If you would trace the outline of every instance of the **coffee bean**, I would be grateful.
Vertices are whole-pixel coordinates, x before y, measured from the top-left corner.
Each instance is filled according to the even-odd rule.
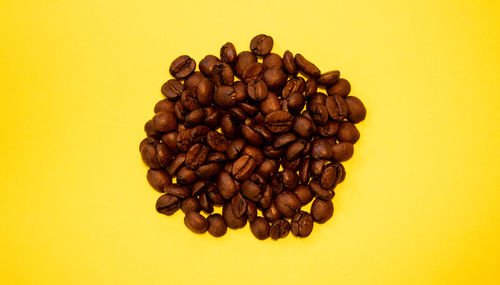
[[[198,101],[201,105],[207,106],[211,105],[213,101],[214,91],[214,85],[212,81],[211,81],[207,78],[203,78],[199,83],[197,86],[196,93]]]
[[[283,177],[283,184],[285,189],[289,190],[293,190],[297,187],[299,182],[299,178],[298,174],[294,171],[290,169],[284,169],[282,173]]]
[[[270,228],[270,237],[274,240],[278,240],[278,239],[287,237],[290,231],[291,227],[290,223],[284,219],[280,219],[272,223],[271,227]]]
[[[159,197],[156,203],[156,208],[158,212],[167,215],[171,215],[175,213],[180,207],[180,203],[181,203],[178,197],[173,196],[166,194]]]
[[[357,142],[359,140],[360,134],[359,132],[353,123],[347,122],[342,122],[339,127],[337,135],[339,141],[349,142],[353,144]]]
[[[265,70],[262,76],[262,78],[266,84],[270,89],[275,90],[281,88],[285,85],[287,80],[287,76],[286,74],[281,67],[277,66],[275,66]]]
[[[186,185],[189,184],[191,184],[197,181],[197,177],[194,171],[184,166],[179,169],[176,174],[178,183]]]
[[[317,125],[321,126],[327,124],[328,120],[328,111],[325,105],[318,103],[310,103],[308,106],[308,110],[310,113],[313,120]]]
[[[270,53],[270,54],[264,57],[263,64],[266,69],[269,69],[273,67],[277,67],[281,68],[283,67],[283,63],[281,58],[278,54],[272,53]]]
[[[305,151],[307,143],[303,138],[299,139],[288,146],[286,152],[285,151],[285,156],[286,160],[290,162],[295,160],[299,158],[305,153],[308,153]],[[297,167],[291,167],[295,169]]]
[[[311,214],[316,222],[320,224],[324,223],[330,219],[333,215],[334,207],[333,208],[333,203],[331,201],[327,200],[316,199],[313,203],[311,207]]]
[[[294,60],[293,54],[290,51],[286,50],[283,56],[283,65],[288,74],[293,75],[297,75],[298,71]]]
[[[212,71],[214,66],[219,63],[220,63],[220,61],[216,56],[212,55],[207,55],[200,61],[199,66],[200,71],[206,76],[208,77],[212,75]]]
[[[337,83],[338,81],[340,76],[340,72],[337,70],[333,70],[335,71],[331,71],[321,74],[317,79],[317,83],[324,86],[331,86]]]
[[[266,220],[272,223],[280,219],[282,216],[278,209],[277,208],[274,202],[273,201],[269,207],[263,211],[263,214]]]
[[[349,159],[353,156],[354,149],[352,144],[348,142],[341,142],[331,147],[333,148],[332,149],[332,156],[335,161],[341,162],[345,161]]]
[[[208,214],[213,212],[214,210],[213,205],[208,199],[206,192],[202,192],[199,196],[199,200],[201,208],[204,212],[208,213]]]
[[[302,94],[305,90],[305,82],[303,78],[301,77],[292,77],[286,84],[283,89],[282,94],[282,98],[286,99],[292,94],[296,92]]]
[[[164,187],[172,183],[172,181],[171,177],[166,171],[157,169],[149,169],[147,173],[147,179],[150,185],[156,190],[160,192],[164,192]]]
[[[221,60],[229,64],[231,64],[235,62],[237,58],[237,55],[236,50],[233,44],[229,42],[222,46],[220,52],[220,56]]]
[[[343,97],[347,97],[350,92],[351,88],[350,83],[345,79],[341,78],[335,83],[326,89],[329,96],[338,95]]]
[[[313,197],[312,193],[308,187],[304,185],[299,185],[298,187],[294,189],[294,193],[296,194],[300,201],[302,206],[307,205],[311,200],[312,202]]]
[[[333,189],[327,189],[323,188],[317,180],[312,180],[309,185],[309,187],[312,193],[318,197],[324,200],[331,200],[335,195],[335,191],[334,193]]]
[[[312,63],[306,59],[300,54],[296,54],[295,57],[295,63],[300,71],[307,75],[311,77],[316,77],[320,76],[321,73],[319,69]]]
[[[248,115],[254,115],[258,114],[259,110],[258,107],[255,106],[248,103],[239,103],[238,106]]]
[[[268,209],[273,201],[272,190],[270,185],[266,185],[263,192],[262,193],[262,197],[259,202],[259,206],[263,209]]]
[[[347,107],[348,113],[347,117],[350,121],[354,123],[358,123],[364,120],[366,116],[366,111],[365,107],[361,101],[357,97],[351,96],[349,96],[345,98],[345,102]]]
[[[177,127],[177,121],[174,114],[169,112],[159,112],[153,117],[152,121],[153,127],[156,131],[164,133],[172,131],[176,129]]]
[[[253,80],[260,78],[264,72],[264,68],[263,64],[258,62],[254,62],[247,66],[243,72],[242,76],[245,82],[248,83]]]
[[[229,173],[225,171],[222,171],[218,174],[216,182],[217,189],[221,195],[224,199],[228,199],[232,198],[235,194],[236,192],[236,188],[235,183],[233,179]]]
[[[306,81],[305,85],[305,89],[304,92],[306,100],[310,100],[317,92],[318,87],[317,84],[316,80],[314,78],[310,78]]]
[[[328,189],[332,189],[338,184],[343,173],[343,169],[340,164],[341,163],[333,163],[326,166],[325,166],[324,170],[321,175],[320,180],[320,185],[324,188]]]
[[[338,122],[328,121],[326,125],[320,126],[317,127],[317,133],[321,136],[326,138],[330,138],[334,137],[337,133],[339,128],[339,124]]]
[[[189,211],[185,216],[184,221],[185,225],[192,231],[196,233],[203,233],[207,231],[208,227],[208,220],[199,213],[194,211]]]
[[[259,133],[258,133],[250,127],[249,127],[245,125],[241,127],[241,133],[248,143],[252,145],[259,146],[263,143],[263,139],[260,135]]]
[[[232,210],[235,216],[235,217],[239,218],[243,216],[246,213],[247,207],[246,201],[244,197],[239,193],[238,193],[232,198],[231,202]]]
[[[242,155],[248,155],[252,157],[255,161],[257,165],[261,164],[264,160],[264,155],[262,151],[260,149],[250,145],[246,145],[242,152]]]
[[[245,216],[240,217],[240,218],[236,217],[232,209],[232,207],[230,203],[224,205],[222,211],[222,215],[226,224],[228,228],[234,229],[241,228],[245,226],[247,222],[247,220]]]
[[[223,168],[221,164],[217,163],[211,163],[198,167],[195,172],[196,176],[200,178],[201,179],[211,179],[211,178],[216,176],[219,172],[221,172]]]
[[[201,208],[200,204],[197,198],[191,197],[187,197],[189,198],[184,199],[181,204],[181,209],[185,214],[190,211],[200,212]]]
[[[300,182],[305,185],[307,185],[311,176],[311,165],[312,163],[310,159],[303,159],[299,167],[299,174]]]
[[[234,74],[232,68],[226,63],[222,62],[215,64],[212,70],[212,79],[214,82],[216,86],[224,86],[222,85],[231,86],[234,82]]]
[[[170,67],[170,71],[171,75],[178,79],[182,79],[185,78],[191,74],[194,70],[196,66],[196,62],[193,59],[186,55],[182,55],[175,59],[172,63]]]
[[[211,131],[207,134],[206,141],[207,139],[207,144],[214,150],[220,152],[225,152],[227,149],[229,143],[223,134],[220,133],[216,131]]]
[[[255,182],[249,179],[246,180],[241,183],[241,194],[246,198],[252,201],[257,202],[262,198],[261,189]]]
[[[291,228],[292,234],[298,237],[305,237],[309,236],[312,231],[313,227],[313,218],[309,213],[302,211],[295,214],[291,222]]]
[[[276,134],[279,134],[284,133],[290,130],[293,123],[293,117],[290,113],[282,111],[276,111],[266,115],[265,120],[266,127],[272,132]]]
[[[301,204],[299,199],[295,193],[288,191],[282,191],[281,193],[277,195],[276,200],[276,207],[281,214],[286,217],[292,217],[296,212],[300,210]]]
[[[254,159],[249,155],[243,155],[234,162],[232,170],[232,174],[234,178],[240,181],[242,181],[248,179],[253,172],[256,166],[256,164],[255,159]]]
[[[331,118],[335,121],[341,121],[345,119],[347,115],[348,110],[346,104],[344,100],[341,96],[337,95],[333,95],[335,96],[328,96],[325,101],[325,104],[329,114]]]
[[[281,109],[280,99],[279,99],[275,93],[271,92],[267,92],[267,95],[264,100],[260,101],[259,106],[261,112],[265,115],[267,115],[273,112],[278,111]]]
[[[243,77],[243,73],[246,68],[253,63],[257,62],[257,59],[255,55],[251,52],[247,51],[242,51],[244,52],[239,53],[236,61],[235,67],[235,71],[236,73],[239,77]]]
[[[174,113],[175,109],[175,102],[171,100],[167,99],[165,99],[158,101],[155,105],[154,110],[155,114],[159,112],[165,112]],[[147,121],[152,123],[151,119],[150,121]]]
[[[164,189],[165,193],[182,199],[187,198],[189,195],[190,197],[190,191],[185,187],[181,185],[175,184],[169,184],[164,187]]]
[[[255,237],[260,240],[264,240],[268,238],[269,236],[270,226],[267,220],[261,217],[257,217],[254,221],[250,223],[250,228]]]
[[[186,113],[194,110],[200,108],[200,105],[196,97],[196,95],[192,89],[187,89],[182,92],[182,93],[180,98],[182,106],[184,107]]]
[[[195,91],[197,86],[202,79],[205,78],[203,74],[203,73],[196,71],[189,75],[184,82],[184,89],[189,89],[193,91]]]
[[[236,105],[237,101],[235,96],[236,96],[235,92],[233,87],[227,86],[220,86],[217,90],[214,96],[214,102],[220,107],[224,109],[228,109]]]
[[[302,94],[298,92],[294,92],[286,99],[288,111],[293,115],[299,115],[303,108],[304,108],[305,102],[305,98]]]
[[[175,100],[179,98],[184,89],[184,87],[181,81],[174,79],[170,79],[161,87],[161,91],[163,95],[167,98],[171,100]]]
[[[260,56],[266,55],[269,54],[272,49],[273,45],[273,38],[269,36],[263,34],[259,34],[252,39],[250,45],[250,49],[255,55]]]
[[[246,201],[247,206],[246,215],[249,222],[254,222],[257,217],[257,204],[251,201],[246,200],[248,201]]]
[[[219,214],[213,214],[209,216],[208,215],[207,220],[209,225],[208,227],[208,231],[212,236],[216,237],[220,237],[226,234],[227,230],[227,227],[223,217]]]
[[[261,136],[263,140],[266,144],[271,142],[273,139],[273,134],[262,124],[259,124],[252,126],[253,130]]]
[[[266,85],[263,80],[257,79],[255,79],[248,82],[247,93],[249,97],[256,101],[260,101],[265,99],[267,96],[268,90]]]
[[[331,159],[333,154],[331,145],[324,139],[317,139],[312,142],[311,156],[316,159]]]
[[[188,127],[193,127],[202,123],[204,119],[204,115],[205,113],[203,109],[201,108],[199,108],[192,111],[186,116],[185,121],[185,126]]]

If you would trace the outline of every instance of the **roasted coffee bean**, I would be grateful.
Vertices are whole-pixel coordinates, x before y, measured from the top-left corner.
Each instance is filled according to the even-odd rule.
[[[293,131],[298,135],[304,138],[307,138],[311,136],[313,132],[313,124],[311,120],[302,115],[298,115],[300,116],[295,117],[293,124]]]
[[[203,74],[203,73],[196,71],[189,76],[188,76],[184,82],[184,89],[189,89],[195,91],[197,86],[202,79],[205,78]]]
[[[141,150],[141,156],[144,163],[149,167],[154,169],[161,168],[161,166],[158,160],[156,149],[156,143],[152,144],[148,143],[142,146],[140,152]]]
[[[188,131],[189,139],[189,143],[192,144],[201,143],[205,142],[205,138],[210,131],[210,128],[206,126],[201,125],[195,127],[190,130],[186,130]]]
[[[278,240],[278,239],[287,237],[290,231],[291,227],[290,223],[284,219],[280,219],[272,223],[271,227],[270,228],[270,237],[274,240]]]
[[[273,159],[279,159],[286,150],[285,148],[275,149],[272,145],[268,145],[264,147],[263,152],[264,153],[266,157]]]
[[[308,186],[303,185],[296,186],[298,187],[294,189],[294,193],[296,194],[300,201],[302,205],[303,206],[308,204],[313,199],[313,195]]]
[[[245,198],[239,193],[238,193],[232,198],[231,202],[232,210],[235,216],[238,218],[242,217],[246,212],[247,208],[247,206]]]
[[[227,156],[222,152],[211,152],[213,153],[209,153],[206,159],[206,162],[209,163],[222,163],[226,161],[227,161]]]
[[[211,81],[207,78],[202,78],[196,88],[196,93],[198,102],[202,105],[207,106],[211,105],[213,101],[213,99],[215,88],[213,82]]]
[[[280,148],[284,147],[297,140],[297,138],[295,134],[291,133],[285,133],[276,138],[273,143],[273,147],[276,148]]]
[[[321,92],[318,92],[312,96],[309,103],[312,104],[318,104],[325,105],[326,101],[327,95]]]
[[[349,142],[353,144],[357,142],[359,140],[360,134],[359,132],[353,123],[349,122],[342,122],[339,127],[338,129],[337,136],[339,141]]]
[[[263,215],[267,221],[271,222],[271,223],[276,221],[280,219],[282,216],[282,215],[278,210],[274,202],[269,206],[270,207],[263,211]]]
[[[253,222],[257,217],[257,204],[251,201],[247,200],[246,202],[247,206],[246,215],[249,222]]]
[[[277,195],[275,200],[276,202],[276,207],[283,216],[288,217],[292,217],[296,212],[300,210],[301,206],[301,203],[299,199],[295,193],[288,191],[282,191],[281,193]]]
[[[244,216],[240,217],[240,218],[236,217],[232,209],[232,207],[230,203],[224,205],[222,211],[222,215],[227,226],[228,227],[234,229],[241,228],[245,226],[247,222],[247,218]]]
[[[241,183],[241,194],[246,198],[250,200],[255,202],[259,202],[262,197],[261,190],[261,189],[258,184],[256,184],[253,180],[247,179]]]
[[[254,62],[247,66],[243,72],[242,76],[245,82],[248,83],[252,81],[253,80],[258,79],[261,77],[265,70],[263,64],[258,62]]]
[[[337,83],[339,79],[340,75],[340,73],[338,70],[334,70],[321,74],[317,79],[317,83],[324,86],[331,86]]]
[[[191,89],[187,89],[182,92],[180,99],[181,103],[184,108],[186,113],[194,110],[200,108],[200,105],[197,99],[195,92]]]
[[[182,122],[184,121],[184,117],[187,115],[188,111],[189,110],[186,110],[182,104],[181,100],[179,100],[175,102],[174,107],[174,115],[178,122]]]
[[[273,67],[277,67],[281,68],[283,67],[283,63],[281,58],[278,54],[272,53],[270,53],[270,54],[264,57],[263,64],[266,69],[269,69]]]
[[[184,199],[181,204],[181,210],[185,213],[192,211],[198,212],[202,209],[201,208],[200,204],[197,198],[191,197],[187,197],[189,198]]]
[[[321,186],[326,189],[332,189],[339,183],[344,171],[343,168],[340,163],[334,163],[326,165],[322,173],[319,181]]]
[[[317,92],[318,87],[317,84],[316,80],[313,78],[309,78],[305,83],[305,88],[304,92],[306,100],[310,100]]]
[[[239,157],[246,144],[245,140],[240,138],[232,141],[228,145],[226,152],[227,152],[227,156],[230,160],[234,160]]]
[[[312,160],[310,168],[312,178],[313,177],[317,177],[321,175],[323,171],[325,164],[326,163],[322,160]]]
[[[267,97],[268,89],[266,84],[263,80],[259,79],[253,79],[255,80],[250,80],[248,83],[247,89],[247,93],[249,97],[256,101],[260,101],[265,99]]]
[[[175,175],[182,166],[184,163],[186,158],[186,154],[184,153],[179,153],[174,159],[170,165],[167,169],[167,171],[171,176]]]
[[[228,109],[236,105],[237,101],[235,96],[236,96],[234,89],[230,86],[220,86],[217,90],[214,96],[214,101],[217,105],[223,109]]]
[[[207,231],[208,227],[208,222],[206,218],[199,213],[194,211],[189,211],[185,216],[184,221],[185,225],[192,231],[196,233],[203,233]]]
[[[263,192],[262,193],[262,197],[259,202],[259,205],[261,209],[266,209],[270,207],[273,200],[271,185],[266,185]]]
[[[286,74],[281,67],[277,66],[275,66],[265,70],[262,76],[262,78],[267,86],[270,88],[268,89],[275,90],[281,88],[285,85],[287,80],[287,76]]]
[[[175,107],[175,102],[171,100],[165,99],[159,101],[155,104],[154,111],[155,113],[162,112],[167,112],[174,113],[175,110],[174,105]]]
[[[349,159],[353,156],[354,149],[352,143],[346,142],[341,142],[337,144],[332,146],[332,158],[336,161],[341,162],[345,161]]]
[[[285,155],[286,160],[290,162],[295,160],[301,157],[305,152],[306,147],[307,143],[305,139],[301,138],[300,138],[288,146]]]
[[[255,106],[248,103],[239,103],[238,106],[240,108],[247,114],[250,115],[255,115],[259,112],[259,108]]]
[[[207,135],[206,139],[208,146],[209,146],[214,150],[220,152],[225,152],[227,149],[229,143],[223,134],[220,133],[216,131],[210,131]]]
[[[312,203],[311,210],[311,214],[316,222],[320,224],[324,223],[330,219],[333,215],[334,208],[332,202],[328,200],[317,199]]]
[[[201,208],[204,212],[208,213],[208,214],[213,212],[214,211],[213,204],[209,201],[206,193],[204,192],[202,192],[199,196],[199,200]]]
[[[259,34],[252,39],[250,45],[250,49],[255,55],[259,56],[263,56],[269,54],[272,49],[273,45],[274,42],[272,37],[267,35],[261,34]]]
[[[292,77],[286,84],[283,89],[282,94],[282,98],[286,99],[292,94],[296,92],[300,93],[302,94],[305,90],[305,82],[303,78],[301,77]]]
[[[198,195],[207,188],[207,182],[203,180],[199,180],[193,184],[191,191],[191,196],[196,196]]]
[[[278,170],[279,166],[279,164],[274,160],[270,159],[266,159],[259,165],[258,166],[257,171],[263,178],[267,178],[269,177]]]
[[[262,124],[259,124],[252,126],[253,130],[261,136],[265,144],[266,143],[270,143],[273,139],[273,134]]]
[[[305,98],[302,94],[298,92],[294,92],[287,98],[286,102],[288,111],[293,115],[299,115],[302,110],[303,110],[305,103]]]
[[[270,226],[267,220],[261,217],[257,217],[254,221],[250,223],[250,228],[255,237],[260,240],[264,240],[268,238],[270,234],[269,232],[270,230]]]
[[[194,70],[196,66],[196,62],[190,57],[186,55],[182,55],[175,59],[172,63],[170,67],[170,71],[171,75],[178,79],[182,79],[185,78],[191,74]]]
[[[293,75],[297,75],[298,72],[293,55],[290,51],[286,50],[283,56],[283,65],[288,74]]]
[[[186,185],[189,184],[191,184],[197,181],[198,178],[197,177],[194,171],[184,166],[179,169],[176,174],[177,180],[178,183]]]
[[[312,180],[309,185],[309,187],[312,193],[318,197],[324,200],[331,200],[335,195],[335,191],[334,193],[333,189],[327,189],[323,188],[317,180]]]
[[[283,179],[283,184],[285,189],[289,190],[293,190],[297,187],[299,182],[299,178],[298,174],[294,171],[290,169],[284,169],[282,173]]]
[[[233,44],[229,42],[228,42],[222,46],[220,52],[220,56],[221,60],[229,64],[231,64],[235,62],[237,58],[237,55],[236,50]]]
[[[242,181],[248,179],[253,172],[256,166],[256,162],[254,158],[253,158],[249,155],[243,155],[234,162],[232,170],[232,174],[234,178],[240,181]]]
[[[190,191],[185,187],[181,185],[173,184],[169,184],[164,187],[164,189],[165,193],[182,199],[186,198],[190,196]]]
[[[236,190],[235,182],[229,173],[225,171],[222,171],[218,174],[216,182],[217,189],[221,195],[224,199],[228,199],[232,198],[235,194],[237,189]]]
[[[311,174],[311,164],[312,164],[310,159],[303,159],[299,167],[299,174],[300,182],[305,185],[307,185],[309,181]]]
[[[176,129],[177,127],[177,121],[174,114],[170,112],[159,112],[153,117],[152,121],[153,127],[156,131],[164,133],[172,131]]]
[[[263,139],[260,135],[260,134],[255,131],[255,130],[248,126],[245,125],[241,127],[241,133],[248,143],[255,146],[259,146],[263,143]]]
[[[317,127],[317,133],[321,136],[326,138],[330,138],[334,137],[337,133],[339,128],[339,124],[338,122],[328,121],[326,125],[320,126]]]
[[[266,115],[265,120],[266,127],[272,132],[276,134],[279,134],[284,133],[290,130],[292,126],[293,122],[293,117],[290,113],[282,111],[276,111]]]
[[[208,227],[208,231],[212,236],[216,237],[220,237],[227,233],[227,227],[223,217],[219,214],[213,214],[209,216],[208,215],[207,220],[209,225]]]
[[[348,110],[346,104],[344,100],[341,96],[337,95],[333,95],[335,96],[328,96],[325,101],[325,104],[327,108],[329,116],[335,121],[341,121],[345,119],[347,115]]]
[[[212,75],[212,71],[214,66],[219,63],[220,63],[220,61],[216,56],[212,55],[207,55],[200,61],[199,66],[200,71],[207,77]]]
[[[327,88],[327,92],[329,96],[338,95],[343,97],[347,97],[350,92],[351,88],[350,83],[345,79],[341,78],[334,84]]]
[[[298,237],[305,237],[309,236],[312,231],[313,227],[313,218],[309,213],[302,211],[295,214],[291,222],[291,230],[292,234]]]
[[[255,55],[251,52],[247,51],[242,51],[244,52],[239,53],[236,61],[235,67],[235,71],[236,73],[239,77],[243,77],[243,73],[246,68],[253,63],[257,62],[257,59]]]
[[[164,170],[156,169],[149,169],[147,173],[147,179],[150,185],[156,190],[160,192],[164,192],[164,190],[165,186],[171,184],[172,182],[171,176],[165,171]]]
[[[195,172],[196,176],[200,178],[201,179],[209,179],[216,176],[219,172],[221,172],[223,168],[221,164],[217,163],[210,163],[201,166],[196,169]]]
[[[325,139],[317,139],[312,142],[311,155],[314,159],[331,159],[333,154],[332,147]]]
[[[257,165],[261,164],[264,160],[264,155],[262,151],[260,149],[250,145],[246,145],[242,152],[242,155],[248,155],[252,157],[255,161]]]
[[[166,83],[162,85],[161,90],[162,94],[167,98],[171,100],[175,100],[179,98],[182,93],[184,89],[184,87],[181,81],[175,79],[171,79],[166,82]]]
[[[241,81],[237,81],[233,83],[232,87],[234,88],[235,92],[235,97],[238,103],[239,102],[244,102],[247,98],[247,85]]]
[[[260,111],[265,115],[267,115],[273,112],[281,110],[281,107],[280,100],[274,92],[267,92],[267,95],[264,100],[263,100],[259,102]]]
[[[177,211],[180,207],[181,202],[178,197],[173,196],[166,194],[159,197],[156,203],[156,207],[157,211],[163,214],[167,215],[171,215]]]
[[[188,127],[192,127],[198,125],[202,123],[204,119],[204,110],[201,108],[199,108],[192,111],[186,116],[185,121],[185,126]]]
[[[318,103],[309,103],[308,107],[308,111],[309,111],[313,120],[317,125],[321,126],[327,124],[328,120],[328,111],[325,105]]]
[[[358,123],[364,120],[366,116],[366,111],[365,107],[361,101],[356,97],[353,96],[349,96],[345,98],[345,102],[348,110],[348,114],[347,117],[350,121],[354,123]]]
[[[220,62],[215,65],[214,66],[212,70],[212,79],[214,82],[216,86],[224,86],[222,85],[231,86],[234,82],[234,74],[232,68],[228,64],[224,62]]]
[[[320,76],[321,73],[319,69],[312,63],[306,59],[300,54],[296,54],[295,57],[295,63],[300,71],[305,74],[311,77],[316,77]]]

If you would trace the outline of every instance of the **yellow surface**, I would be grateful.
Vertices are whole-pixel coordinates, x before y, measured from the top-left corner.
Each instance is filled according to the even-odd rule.
[[[0,284],[499,284],[500,226],[500,111],[500,13],[498,1],[222,1],[136,1],[25,1],[3,0],[0,4],[0,193]],[[192,234],[185,228],[181,212],[170,218],[156,213],[153,206],[158,195],[148,186],[138,150],[144,122],[151,117],[154,103],[162,98],[159,86],[169,78],[168,69],[171,61],[180,54],[188,54],[199,60],[207,53],[216,54],[226,41],[232,41],[240,51],[248,48],[251,37],[263,32],[275,37],[275,51],[281,54],[287,49],[304,54],[323,70],[338,69],[353,85],[352,94],[364,100],[368,110],[367,120],[358,126],[363,137],[355,146],[355,157],[345,165],[349,176],[336,192],[334,220],[316,227],[311,237],[303,240],[292,237],[279,241],[256,241],[247,226],[220,239]]]

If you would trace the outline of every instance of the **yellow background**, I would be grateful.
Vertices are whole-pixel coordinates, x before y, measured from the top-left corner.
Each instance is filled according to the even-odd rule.
[[[435,284],[499,284],[500,194],[500,111],[500,20],[498,1],[175,1],[0,1],[0,284]],[[159,86],[169,78],[168,67],[176,56],[187,53],[199,61],[206,53],[216,54],[226,41],[232,41],[238,50],[248,49],[250,39],[259,32],[274,36],[276,53],[282,54],[286,49],[303,54],[322,70],[337,69],[353,84],[352,94],[364,100],[368,110],[367,120],[359,125],[362,138],[355,146],[355,157],[346,164],[348,176],[335,195],[335,219],[314,229],[311,238],[257,241],[246,227],[220,239],[192,234],[184,226],[182,213],[167,217],[156,213],[153,207],[158,194],[148,186],[138,149],[144,122],[152,116],[154,103],[162,98]]]

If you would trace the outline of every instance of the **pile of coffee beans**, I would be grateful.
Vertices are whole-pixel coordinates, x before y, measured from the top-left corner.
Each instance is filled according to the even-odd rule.
[[[309,237],[315,223],[324,223],[332,217],[334,209],[332,202],[335,187],[344,180],[346,173],[342,163],[353,156],[353,146],[361,136],[355,125],[365,119],[366,110],[360,99],[349,95],[351,87],[348,81],[340,77],[340,72],[336,70],[323,73],[301,54],[293,54],[288,50],[281,56],[272,52],[273,38],[260,33],[250,41],[250,51],[237,52],[234,45],[229,42],[220,47],[220,57],[208,54],[199,63],[197,72],[195,60],[187,55],[178,56],[170,66],[170,73],[174,77],[161,86],[161,92],[167,98],[158,102],[154,108],[155,116],[144,125],[147,136],[140,144],[142,159],[149,168],[147,179],[152,187],[163,194],[156,202],[156,211],[169,216],[180,209],[185,213],[184,224],[195,233],[207,232],[218,238],[227,232],[227,228],[236,229],[244,227],[248,220],[252,233],[259,239],[277,239],[286,237],[290,231],[297,237]],[[313,200],[310,213],[302,209]],[[214,207],[222,207],[222,215],[214,212]]]

